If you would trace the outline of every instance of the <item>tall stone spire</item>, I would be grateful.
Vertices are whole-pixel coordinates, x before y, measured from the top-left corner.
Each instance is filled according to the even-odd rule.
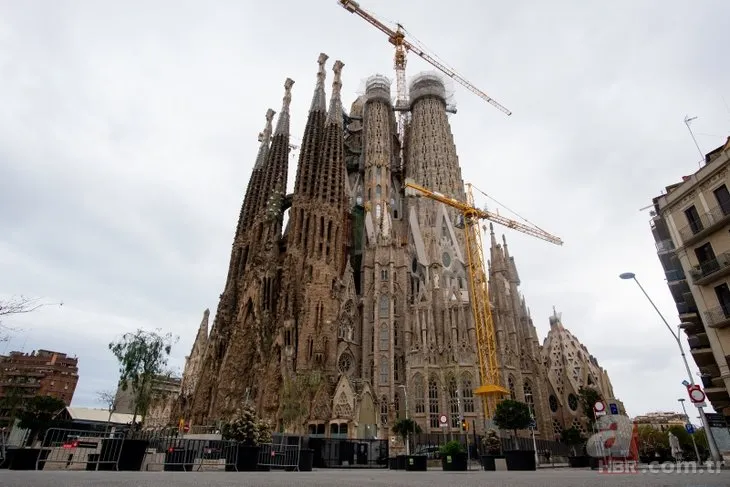
[[[272,121],[275,114],[274,110],[268,109],[266,113],[266,125],[259,137],[260,145],[252,173],[249,180],[237,228],[236,236],[238,238],[243,231],[245,227],[250,226],[252,222],[260,194],[260,188],[263,176],[263,167],[267,157],[269,149],[269,144],[272,131]]]
[[[310,107],[310,111],[326,111],[326,96],[324,86],[326,75],[325,64],[329,57],[326,53],[320,53],[318,60],[318,66],[317,80],[313,97],[312,102]]]
[[[325,64],[328,58],[327,54],[321,53],[318,59],[317,81],[301,144],[294,193],[295,197],[313,197],[314,189],[316,168],[320,159],[320,154],[326,114],[326,104],[324,88],[325,74]],[[296,232],[302,228],[294,228]]]
[[[332,85],[332,91],[326,125],[331,124],[336,124],[341,127],[343,124],[341,94],[342,83],[341,78],[341,72],[344,65],[343,61],[337,60],[333,67],[334,77]]]
[[[342,106],[340,95],[342,85],[341,78],[341,71],[345,64],[337,60],[333,67],[334,77],[332,85],[332,93],[327,118],[325,124],[325,130],[322,151],[322,158],[317,170],[315,188],[315,196],[320,199],[326,204],[334,205],[335,208],[340,208],[343,202],[344,194],[344,140],[343,133]]]
[[[286,188],[289,150],[289,126],[290,116],[289,109],[291,101],[291,90],[294,84],[293,79],[287,78],[284,84],[285,93],[274,136],[270,147],[264,171],[264,176],[261,183],[261,192],[257,206],[257,212],[263,212],[263,218],[268,219],[278,209],[270,207],[270,203],[276,205],[276,201],[282,199]]]

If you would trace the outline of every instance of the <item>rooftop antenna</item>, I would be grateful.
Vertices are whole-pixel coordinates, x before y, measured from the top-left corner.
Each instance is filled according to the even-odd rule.
[[[694,121],[697,117],[693,117],[685,116],[684,121],[685,125],[686,125],[694,143],[697,149],[700,154],[701,158],[698,164],[701,168],[701,164],[705,157],[704,153],[702,151],[699,146],[697,141],[692,131],[690,126],[690,122]]]

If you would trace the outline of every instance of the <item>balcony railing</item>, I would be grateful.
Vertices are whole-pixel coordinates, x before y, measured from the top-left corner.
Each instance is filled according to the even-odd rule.
[[[700,285],[704,284],[710,277],[721,277],[713,275],[730,268],[730,253],[723,253],[716,256],[715,258],[702,263],[698,266],[693,267],[690,272],[690,274],[695,284]]]
[[[669,252],[675,250],[675,247],[671,239],[667,239],[655,242],[656,248],[658,252]]]
[[[730,325],[730,306],[721,306],[723,305],[710,309],[703,314],[705,322],[708,326],[715,328],[723,328]]]
[[[678,230],[683,244],[686,245],[700,235],[704,231],[709,229],[715,225],[726,220],[730,215],[730,204],[723,205],[719,205],[711,209],[707,212],[700,214],[700,219],[691,223]]]

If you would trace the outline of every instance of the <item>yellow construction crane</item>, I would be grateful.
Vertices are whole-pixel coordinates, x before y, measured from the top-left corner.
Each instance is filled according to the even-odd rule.
[[[405,112],[409,110],[406,94],[406,79],[405,72],[407,51],[411,51],[443,73],[457,82],[507,115],[511,115],[511,111],[480,90],[453,69],[448,66],[435,55],[427,53],[425,47],[409,32],[409,36],[413,41],[406,40],[406,29],[400,24],[396,24],[395,31],[373,15],[362,9],[357,1],[351,0],[338,0],[338,4],[349,12],[357,15],[388,36],[388,41],[395,46],[394,66],[396,73],[396,86],[397,92],[395,110],[400,112],[398,119],[398,127],[399,135],[402,145],[405,127]]]
[[[463,226],[465,233],[468,273],[471,291],[471,302],[475,323],[481,384],[474,392],[482,398],[485,417],[491,419],[495,406],[496,398],[510,392],[502,385],[498,371],[497,346],[488,290],[488,279],[483,254],[483,248],[479,226],[480,220],[488,220],[557,245],[563,245],[562,240],[534,226],[526,225],[486,210],[477,209],[474,205],[471,184],[467,184],[467,192],[468,202],[463,202],[416,184],[412,179],[406,179],[404,188],[407,196],[421,196],[443,203],[459,211],[463,219]]]

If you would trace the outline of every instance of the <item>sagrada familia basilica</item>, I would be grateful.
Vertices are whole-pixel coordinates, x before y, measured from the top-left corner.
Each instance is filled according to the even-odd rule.
[[[301,144],[293,191],[287,194],[292,79],[285,80],[283,102],[274,124],[274,110],[265,113],[265,124],[236,228],[227,276],[210,331],[207,309],[186,365],[172,423],[182,418],[195,424],[208,424],[231,415],[246,400],[253,402],[261,415],[291,431],[359,437],[387,436],[392,423],[407,412],[427,432],[443,431],[438,417],[445,413],[454,432],[460,428],[460,416],[484,429],[482,404],[472,392],[479,384],[475,331],[470,302],[464,236],[455,210],[432,199],[405,197],[402,185],[407,177],[432,190],[465,202],[466,195],[447,111],[448,94],[442,79],[432,74],[421,74],[410,82],[410,111],[401,148],[388,79],[377,74],[366,81],[365,90],[345,112],[341,99],[343,62],[333,62],[329,103],[325,91],[328,56],[320,54],[311,104]],[[614,398],[609,378],[593,356],[564,328],[557,314],[550,318],[551,332],[542,346],[521,291],[516,264],[504,237],[499,238],[490,226],[489,286],[502,382],[514,398],[528,404],[536,418],[538,434],[551,439],[562,429],[575,425],[584,428],[576,401],[579,388],[590,384],[606,398]]]

